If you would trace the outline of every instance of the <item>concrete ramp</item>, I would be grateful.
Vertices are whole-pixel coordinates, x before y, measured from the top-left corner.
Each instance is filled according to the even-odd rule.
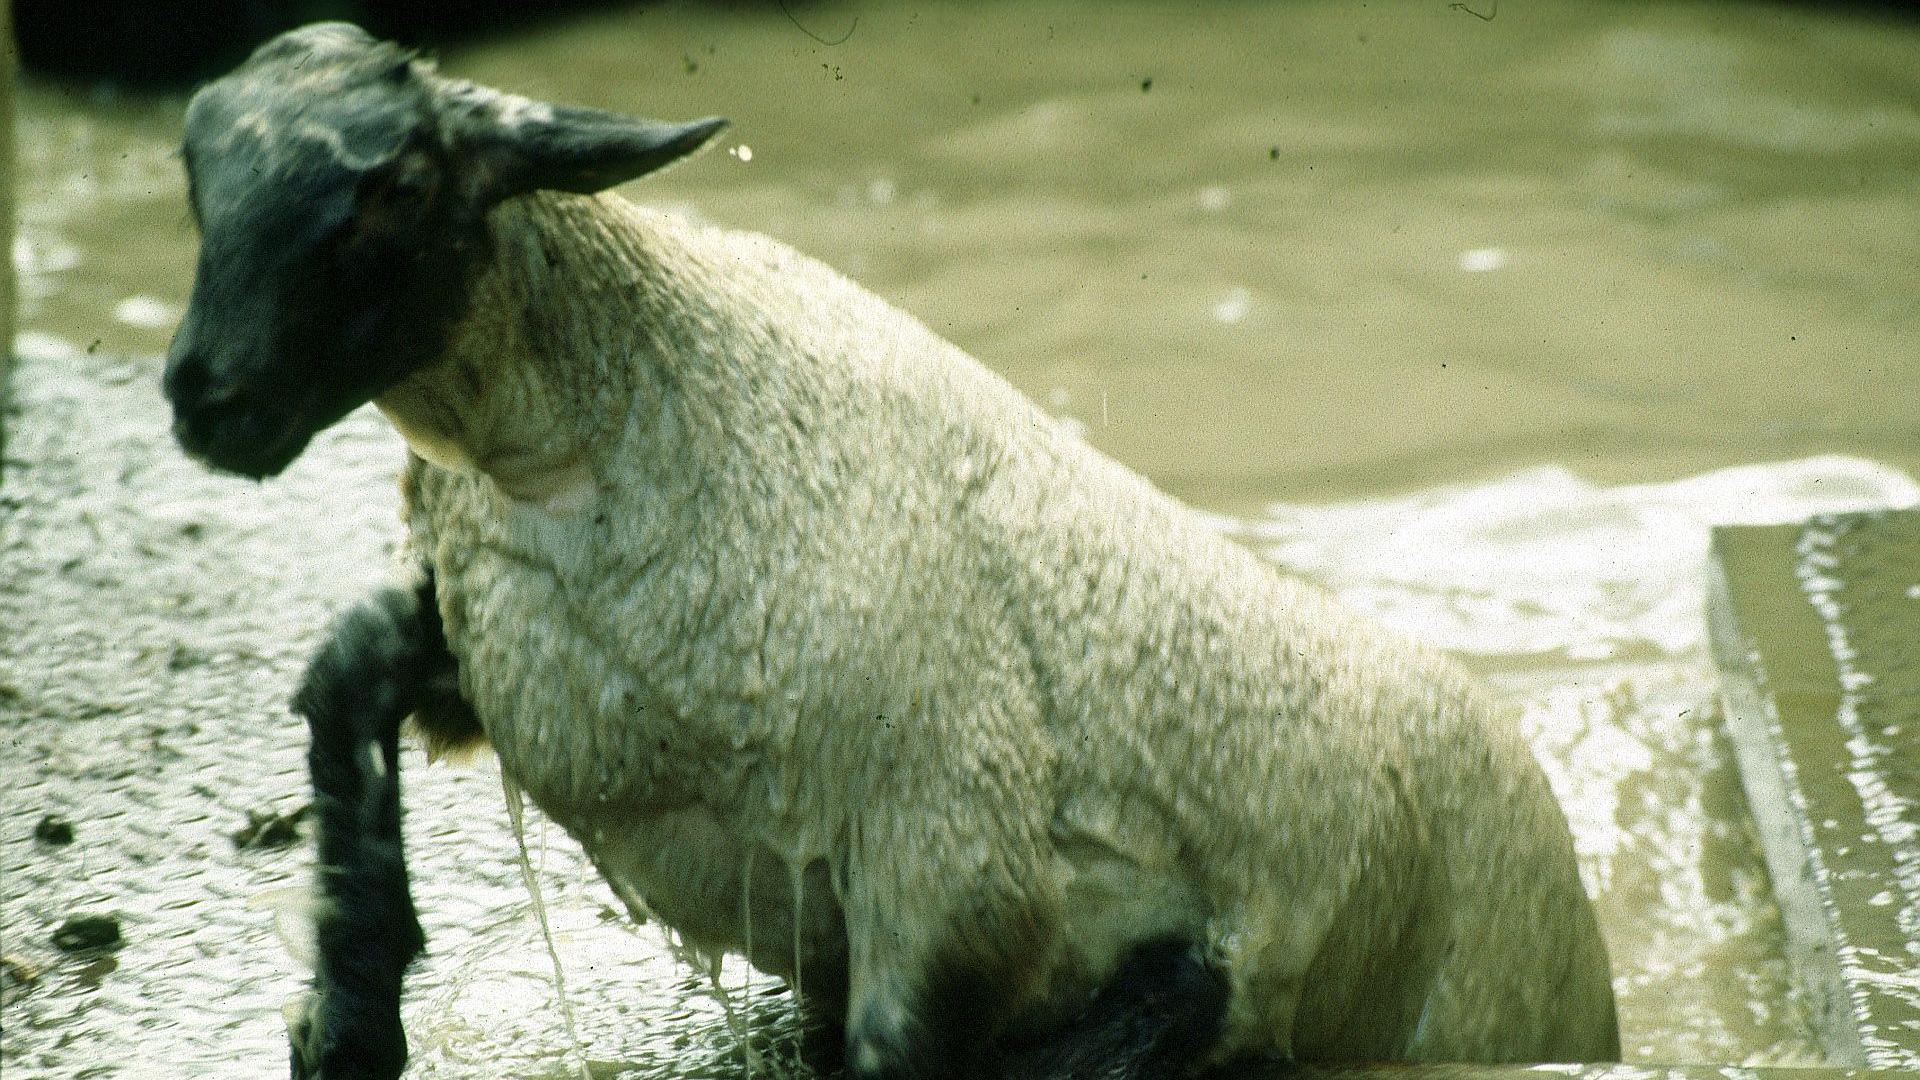
[[[1708,619],[1729,727],[1787,930],[1792,961],[1832,1064],[1920,1072],[1920,510],[1825,515],[1794,526],[1720,528],[1714,532]]]

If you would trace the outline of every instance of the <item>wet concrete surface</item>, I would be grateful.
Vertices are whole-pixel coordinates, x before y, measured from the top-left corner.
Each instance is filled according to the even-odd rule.
[[[308,847],[240,844],[233,837],[264,814],[287,814],[307,801],[304,724],[285,707],[301,665],[331,616],[386,580],[399,531],[393,478],[401,443],[369,409],[330,432],[284,477],[263,485],[212,475],[172,447],[154,359],[124,361],[27,338],[15,390],[20,407],[0,540],[0,772],[7,778],[0,861],[6,954],[39,972],[34,984],[8,996],[3,1035],[8,1076],[254,1076],[285,1059],[280,1006],[303,987],[296,892],[308,881]],[[568,1059],[498,783],[488,766],[425,769],[409,754],[408,837],[431,953],[409,985],[419,1075],[556,1075]],[[625,1028],[642,1034],[619,1042],[629,1066],[669,1058],[674,1075],[731,1058],[725,1015],[652,936],[636,937],[570,844],[549,849],[539,825],[531,838],[558,929],[576,945],[569,976],[589,1036]],[[52,938],[75,913],[116,917],[123,940],[117,951],[61,952]],[[52,813],[72,823],[73,842],[56,846],[34,837],[36,821]]]
[[[1913,644],[1920,635],[1920,511],[1819,516],[1795,526],[1720,529],[1715,538],[1716,586],[1710,612],[1732,730],[1788,927],[1796,968],[1833,1060],[1920,1071],[1920,667]]]

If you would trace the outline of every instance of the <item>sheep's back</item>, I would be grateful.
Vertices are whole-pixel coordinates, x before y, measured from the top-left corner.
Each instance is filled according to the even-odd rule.
[[[1553,994],[1570,981],[1605,988],[1605,957],[1578,881],[1564,819],[1513,726],[1456,667],[1345,612],[1316,590],[1287,579],[1056,423],[982,365],[833,271],[766,238],[693,226],[606,200],[540,200],[529,212],[550,233],[611,232],[632,266],[625,346],[591,360],[636,389],[592,463],[600,490],[591,515],[557,522],[504,500],[481,479],[415,463],[416,538],[441,573],[443,610],[475,705],[507,764],[548,807],[714,803],[723,820],[789,860],[844,859],[847,813],[894,768],[970,768],[985,760],[1017,762],[1045,815],[1060,889],[1092,898],[1068,929],[1091,941],[1105,920],[1165,920],[1202,935],[1237,987],[1229,1042],[1248,1047],[1286,1032],[1295,1051],[1396,1057],[1461,1047],[1513,1057],[1552,1047]],[[1086,949],[1068,964],[1108,964],[1121,942]],[[1581,972],[1544,972],[1541,957],[1563,956]],[[1121,895],[1163,898],[1122,910]]]

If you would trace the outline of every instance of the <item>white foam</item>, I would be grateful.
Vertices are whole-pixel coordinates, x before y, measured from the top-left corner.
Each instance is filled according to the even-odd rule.
[[[1604,659],[1650,647],[1666,655],[1692,653],[1702,646],[1703,569],[1712,525],[1796,522],[1818,513],[1920,504],[1920,483],[1895,468],[1856,457],[1828,456],[1726,469],[1671,483],[1602,487],[1559,467],[1536,468],[1480,485],[1432,490],[1397,498],[1318,506],[1280,505],[1242,528],[1253,543],[1285,567],[1333,587],[1349,605],[1437,646],[1482,656],[1562,653],[1575,659]]]

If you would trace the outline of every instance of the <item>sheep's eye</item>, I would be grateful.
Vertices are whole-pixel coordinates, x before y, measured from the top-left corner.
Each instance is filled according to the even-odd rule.
[[[381,251],[416,234],[430,216],[440,184],[439,172],[425,154],[411,153],[389,166],[363,178],[350,214],[334,240],[340,255],[349,258],[364,257],[369,251]]]
[[[412,158],[400,168],[388,187],[387,194],[394,201],[415,202],[431,197],[434,187],[435,175],[430,166],[422,159]]]
[[[373,178],[364,191],[363,205],[377,211],[400,212],[416,209],[433,198],[438,186],[438,171],[424,154],[411,152]]]

